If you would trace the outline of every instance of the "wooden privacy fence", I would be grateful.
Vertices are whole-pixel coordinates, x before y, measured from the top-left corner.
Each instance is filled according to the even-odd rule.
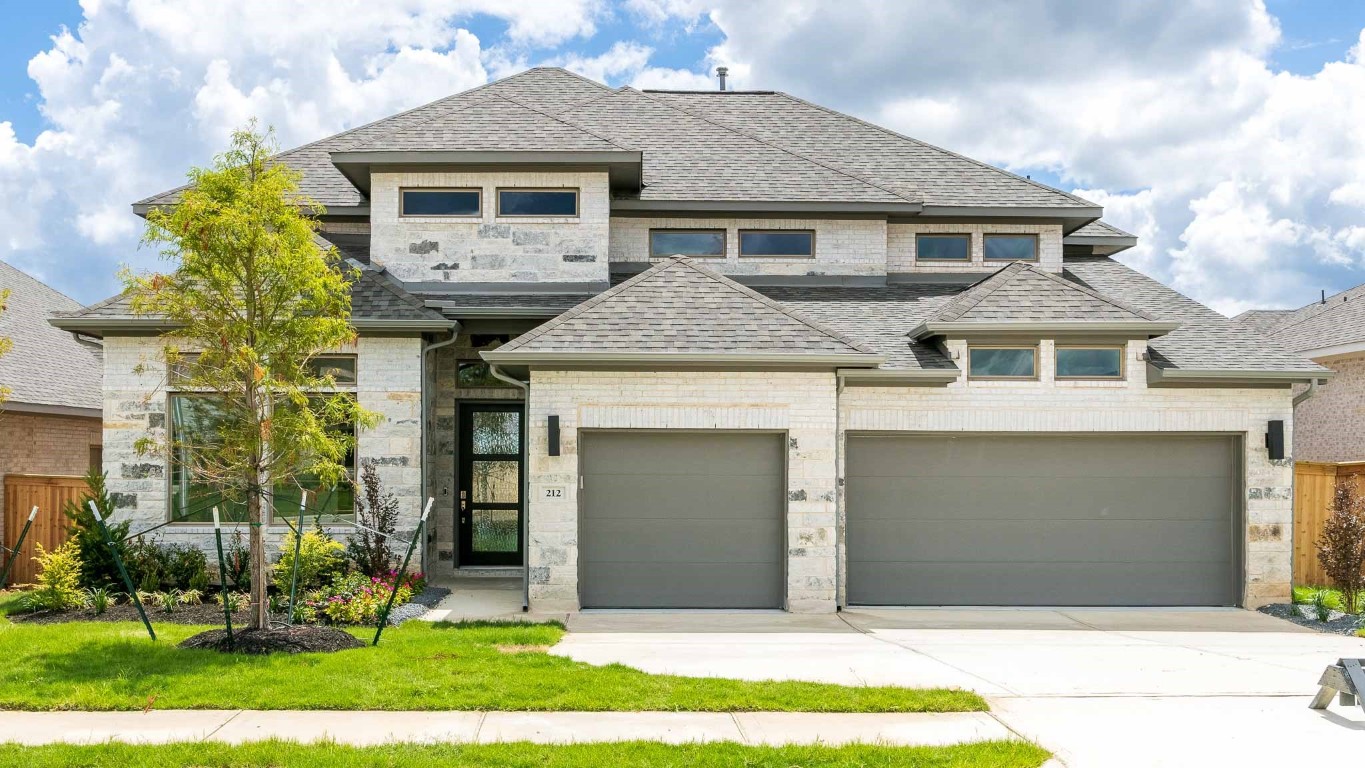
[[[32,583],[36,576],[36,564],[32,559],[36,553],[35,542],[41,543],[45,550],[51,550],[61,545],[68,537],[66,530],[67,521],[62,511],[67,500],[78,502],[87,489],[84,478],[76,476],[50,476],[11,474],[4,476],[4,545],[7,551],[13,549],[31,509],[38,505],[39,511],[10,572],[9,581],[13,584]]]
[[[1315,546],[1329,512],[1337,482],[1355,477],[1360,485],[1361,491],[1365,493],[1365,462],[1339,463],[1296,462],[1294,472],[1294,520],[1293,543],[1294,547],[1293,580],[1295,585],[1325,585],[1330,582],[1319,565]]]

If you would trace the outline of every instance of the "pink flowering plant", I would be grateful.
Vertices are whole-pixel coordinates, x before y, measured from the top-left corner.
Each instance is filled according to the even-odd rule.
[[[395,606],[411,601],[412,596],[425,588],[425,574],[409,573],[400,578],[395,570],[383,576],[370,577],[358,572],[353,572],[338,578],[329,585],[309,592],[299,606],[299,619],[313,623],[336,624],[375,624],[396,585]]]

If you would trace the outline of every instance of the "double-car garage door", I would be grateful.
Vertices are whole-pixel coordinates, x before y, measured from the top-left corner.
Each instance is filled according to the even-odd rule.
[[[980,434],[882,434],[850,436],[845,444],[846,602],[856,605],[987,605],[1204,606],[1237,604],[1240,584],[1239,460],[1237,440],[1223,436]],[[580,432],[581,475],[579,537],[580,603],[586,608],[777,608],[783,605],[786,494],[784,437],[776,433],[636,431]]]
[[[851,437],[847,440],[846,479],[847,602],[864,605],[975,605],[1200,606],[1234,605],[1238,602],[1239,542],[1235,500],[1240,488],[1235,439],[1221,436],[1069,435],[875,435]]]

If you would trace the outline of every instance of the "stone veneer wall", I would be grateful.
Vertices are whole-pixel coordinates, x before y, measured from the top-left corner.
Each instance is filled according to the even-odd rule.
[[[371,178],[371,261],[386,266],[393,275],[404,282],[605,282],[609,279],[607,262],[610,196],[607,172],[430,172],[374,173]],[[481,188],[482,211],[479,217],[399,217],[399,189],[412,187]],[[500,187],[543,188],[579,188],[579,217],[497,217],[496,190]]]
[[[569,611],[578,609],[578,514],[577,505],[579,429],[705,429],[783,431],[788,436],[787,581],[786,607],[795,612],[832,612],[835,608],[835,379],[832,373],[752,372],[661,372],[532,371],[529,408],[529,549],[531,610]],[[561,427],[561,456],[547,456],[547,415],[559,414]],[[563,486],[566,498],[551,501],[542,498],[545,486]]]
[[[68,475],[84,475],[91,467],[92,449],[101,447],[101,423],[99,418],[27,413],[14,410],[0,410],[0,536],[3,536],[4,506],[4,478],[9,474]]]
[[[997,261],[988,262],[984,260],[984,234],[1037,234],[1039,239],[1037,267],[1052,272],[1061,272],[1063,267],[1063,238],[1061,226],[1056,224],[1031,225],[1023,224],[892,223],[887,226],[887,271],[894,273],[931,272],[973,272],[994,271],[1010,263]],[[917,262],[916,257],[916,235],[922,233],[971,234],[971,258],[970,262],[934,261]]]
[[[744,275],[882,275],[886,273],[887,223],[883,220],[830,219],[712,219],[690,218],[638,218],[617,216],[610,220],[610,260],[614,262],[643,262],[649,260],[649,229],[724,229],[728,233],[726,258],[698,258],[696,263],[722,273]],[[739,257],[738,232],[742,229],[782,229],[815,230],[815,258]]]
[[[164,387],[164,365],[159,359],[159,349],[166,341],[156,337],[110,337],[104,342],[104,466],[118,519],[131,520],[133,533],[168,520],[168,463],[160,457],[136,455],[133,442],[149,433],[164,439],[167,425],[167,393]],[[400,504],[400,531],[412,532],[422,506],[420,454],[421,340],[415,337],[361,337],[355,345],[335,351],[357,354],[358,403],[381,414],[384,420],[376,427],[358,434],[357,461],[376,464],[384,486],[398,497]],[[175,524],[159,529],[156,534],[169,542],[193,542],[212,552],[212,526],[197,524]],[[276,545],[288,528],[283,524],[269,526],[270,542]],[[345,535],[353,529],[341,525],[328,527],[337,536]]]
[[[1318,363],[1335,371],[1336,375],[1318,388],[1315,394],[1295,409],[1296,428],[1292,445],[1295,458],[1303,461],[1332,462],[1365,461],[1365,352],[1317,359]]]
[[[1127,381],[1112,382],[1052,381],[1053,343],[1045,340],[1041,345],[1039,382],[960,381],[943,388],[846,387],[840,398],[840,431],[989,432],[1216,432],[1243,435],[1246,533],[1244,603],[1248,607],[1289,599],[1292,576],[1292,458],[1270,461],[1263,441],[1268,420],[1284,419],[1292,434],[1292,395],[1287,388],[1255,389],[1147,388],[1144,364],[1136,358],[1146,345],[1137,341],[1129,343]],[[949,342],[948,347],[965,358],[965,343]],[[842,503],[839,533],[843,538]]]

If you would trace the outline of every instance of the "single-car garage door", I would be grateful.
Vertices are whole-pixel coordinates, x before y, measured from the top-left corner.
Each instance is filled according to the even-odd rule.
[[[847,440],[846,477],[847,603],[866,605],[1215,606],[1239,603],[1238,441],[1226,436],[1068,435],[851,435]]]
[[[580,604],[586,608],[781,608],[783,595],[784,511],[785,464],[782,435],[757,433],[641,431],[580,433],[580,517],[579,536]]]

